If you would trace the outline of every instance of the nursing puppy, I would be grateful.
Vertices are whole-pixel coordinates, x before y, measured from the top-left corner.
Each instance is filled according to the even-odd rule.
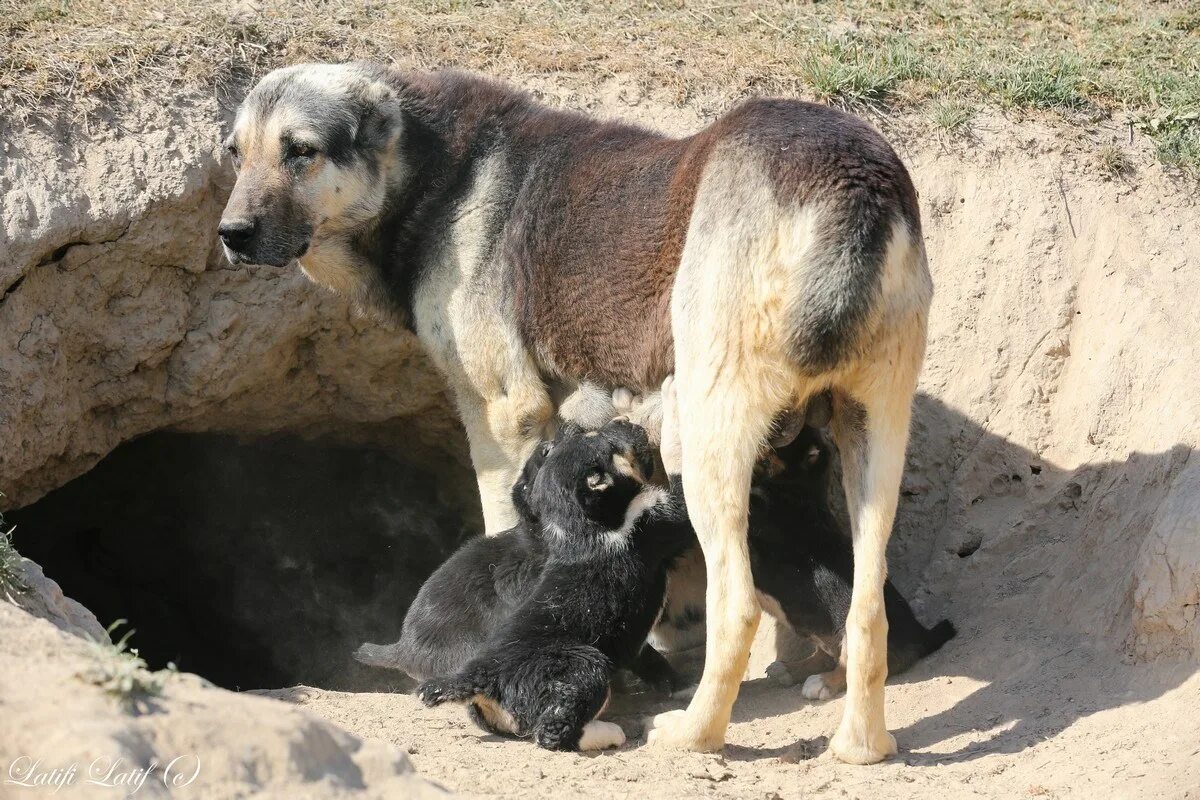
[[[801,690],[808,699],[828,700],[845,689],[845,630],[852,594],[854,559],[850,538],[841,529],[829,506],[830,450],[819,430],[804,426],[793,443],[772,452],[765,461],[751,494],[749,544],[754,580],[762,608],[802,637],[810,637],[819,648],[839,661],[835,670],[809,677]],[[916,618],[908,603],[889,579],[884,586],[885,613],[888,622],[887,659],[889,675],[901,673],[925,656],[937,650],[957,632],[947,619],[927,630]]]
[[[542,529],[548,557],[540,580],[532,594],[492,636],[479,653],[455,674],[424,681],[417,692],[427,706],[456,701],[473,704],[488,729],[534,739],[539,746],[554,750],[589,750],[622,745],[625,736],[617,725],[596,720],[606,704],[613,671],[645,659],[662,660],[644,641],[661,610],[669,563],[695,540],[686,519],[680,482],[668,492],[647,482],[655,463],[645,430],[619,419],[594,432],[570,436],[551,448],[533,483],[528,502]]]
[[[564,423],[555,441],[543,442],[528,459],[511,493],[521,521],[516,526],[497,537],[478,536],[465,543],[425,581],[405,615],[400,640],[390,645],[364,643],[354,654],[355,659],[370,666],[401,670],[416,680],[457,672],[476,654],[489,638],[528,598],[539,582],[548,554],[542,528],[530,504],[529,493],[547,455],[557,442],[584,433],[580,427]],[[648,684],[665,693],[677,688],[677,675],[655,650],[647,646],[627,668]],[[490,728],[473,706],[472,714],[483,727]]]

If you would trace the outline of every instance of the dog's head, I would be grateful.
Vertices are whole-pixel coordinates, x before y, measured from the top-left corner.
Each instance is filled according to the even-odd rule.
[[[217,229],[230,262],[284,266],[302,257],[322,241],[345,236],[378,217],[384,205],[389,186],[402,179],[405,168],[398,156],[398,141],[403,132],[403,116],[399,102],[383,68],[354,64],[306,64],[274,70],[259,82],[242,103],[226,146],[237,171],[237,180]],[[318,280],[339,290],[336,276]]]
[[[638,509],[639,497],[648,491],[660,496],[662,491],[648,484],[654,468],[654,451],[643,428],[618,418],[596,431],[574,433],[560,439],[548,449],[529,495],[530,506],[542,523],[567,533],[608,532],[622,529]]]

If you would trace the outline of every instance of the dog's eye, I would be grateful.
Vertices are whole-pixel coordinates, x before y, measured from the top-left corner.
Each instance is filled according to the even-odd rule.
[[[603,491],[610,487],[613,482],[611,476],[602,471],[597,470],[588,474],[586,478],[586,482],[589,489],[593,491]]]
[[[288,159],[307,159],[315,157],[317,153],[317,149],[309,145],[301,143],[292,143],[289,147],[287,153]]]
[[[234,144],[231,143],[226,146],[226,150],[234,162],[236,164],[240,163],[241,157],[238,147]]]

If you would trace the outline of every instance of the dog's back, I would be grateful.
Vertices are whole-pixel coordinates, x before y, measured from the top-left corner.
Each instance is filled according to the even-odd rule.
[[[390,645],[363,643],[354,654],[354,659],[371,666],[401,670],[418,680],[459,670],[528,596],[537,584],[548,556],[538,521],[529,504],[529,490],[551,446],[545,442],[532,453],[512,489],[512,500],[520,518],[517,526],[496,537],[478,536],[465,543],[425,581],[405,615],[400,640]],[[567,425],[563,436],[577,430]]]
[[[401,670],[418,680],[434,675],[456,671],[474,655],[479,648],[526,599],[539,578],[546,556],[544,545],[525,525],[521,525],[497,537],[479,536],[468,541],[434,572],[422,587],[406,613],[400,640],[390,645],[365,643],[353,655],[358,661],[373,666]]]

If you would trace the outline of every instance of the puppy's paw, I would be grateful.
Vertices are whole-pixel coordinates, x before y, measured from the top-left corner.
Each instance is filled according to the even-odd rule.
[[[614,723],[598,720],[591,720],[584,728],[578,744],[578,750],[583,751],[592,751],[619,747],[625,743],[626,737],[622,728]]]
[[[661,748],[687,750],[698,752],[718,752],[724,745],[723,731],[706,731],[702,726],[696,725],[687,710],[675,710],[659,714],[646,721],[647,743],[652,746]]]
[[[810,700],[826,701],[832,699],[837,696],[838,691],[827,683],[824,674],[814,674],[805,679],[801,689],[802,696]]]
[[[451,680],[443,678],[431,678],[421,683],[417,689],[417,696],[426,707],[434,707],[450,701],[459,699]]]

